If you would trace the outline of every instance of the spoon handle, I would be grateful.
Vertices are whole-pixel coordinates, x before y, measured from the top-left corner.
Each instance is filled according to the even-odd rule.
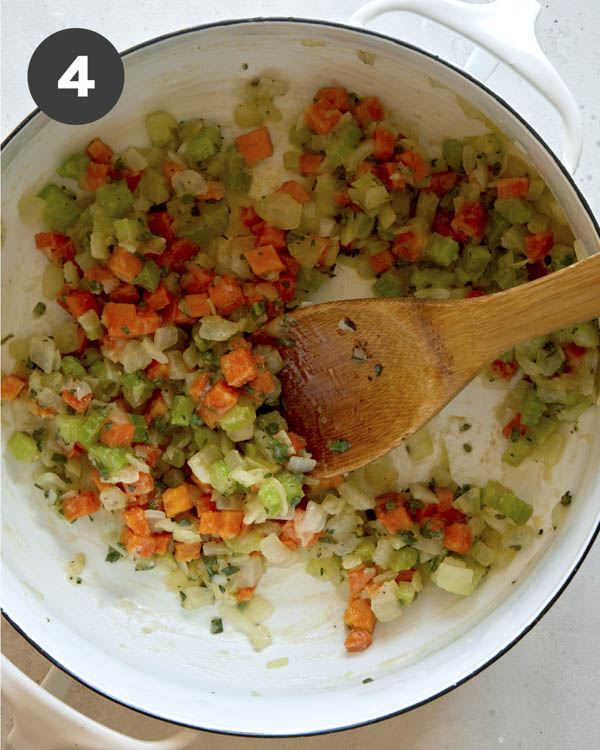
[[[481,350],[482,361],[488,360],[518,344],[560,328],[600,316],[600,252],[566,268],[524,285],[488,296],[464,301],[464,305],[469,305],[469,311],[463,308],[464,314],[469,316],[469,325]]]

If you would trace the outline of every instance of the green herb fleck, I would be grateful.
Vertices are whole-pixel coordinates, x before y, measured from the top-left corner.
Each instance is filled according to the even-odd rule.
[[[383,371],[383,365],[379,364],[375,364],[373,368],[375,376],[380,377]]]
[[[560,501],[561,505],[567,507],[571,504],[572,500],[572,495],[570,491],[566,491],[562,496]]]
[[[368,677],[362,680],[362,682],[363,684],[367,684],[373,682],[373,678]]]
[[[226,577],[230,577],[236,573],[240,570],[237,566],[233,565],[229,565],[223,569],[222,572]]]
[[[186,600],[187,598],[187,596],[184,591],[179,591],[179,593],[182,605]]]
[[[223,632],[223,624],[221,618],[212,618],[210,625],[210,634],[219,634]]]
[[[38,317],[40,317],[44,315],[46,311],[46,304],[40,301],[35,306],[33,310],[33,316],[37,318]]]
[[[105,562],[113,563],[119,560],[122,556],[120,552],[113,547],[109,547],[108,555],[106,555]]]
[[[350,449],[350,442],[345,439],[336,439],[329,442],[328,446],[329,450],[342,454],[346,452]]]
[[[432,529],[430,523],[429,518],[421,528],[421,534],[424,538],[429,539],[442,538],[443,534],[442,530],[438,530]]]
[[[403,530],[398,532],[397,531],[397,535],[404,541],[407,546],[411,546],[415,544],[417,540],[412,531]]]
[[[470,453],[472,450],[472,445],[469,443],[464,443],[463,445],[463,449],[466,453]]]
[[[122,327],[121,325],[121,330],[125,335],[129,335],[130,334],[130,330],[127,325],[123,325]]]
[[[472,428],[470,427],[473,426],[469,423],[463,423],[460,427],[460,432],[465,432]]]

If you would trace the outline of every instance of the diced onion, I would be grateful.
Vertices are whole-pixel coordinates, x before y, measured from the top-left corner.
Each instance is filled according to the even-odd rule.
[[[201,195],[207,192],[208,188],[206,181],[201,174],[193,170],[188,169],[180,171],[173,175],[171,182],[177,196],[181,197],[186,194]]]
[[[78,321],[84,330],[87,337],[91,342],[97,340],[102,336],[103,330],[102,325],[98,316],[95,310],[90,309],[78,318]]]
[[[391,580],[386,582],[375,591],[371,598],[371,607],[378,620],[382,622],[388,622],[398,618],[402,613],[402,607],[398,599],[398,587],[395,581]]]
[[[20,219],[25,225],[33,225],[41,220],[45,206],[45,201],[37,196],[23,195],[19,200],[17,207]]]
[[[339,493],[344,499],[348,503],[357,510],[362,510],[373,509],[375,506],[375,499],[360,491],[355,485],[350,482],[344,482],[338,489]]]
[[[178,330],[174,325],[169,325],[157,329],[154,335],[154,344],[159,350],[163,351],[177,344],[178,338]]]
[[[124,368],[126,373],[131,373],[139,370],[143,370],[151,364],[153,357],[148,351],[141,341],[128,341],[121,355],[120,360]]]
[[[169,371],[170,379],[175,380],[184,380],[188,372],[188,369],[183,358],[183,354],[178,350],[168,351],[167,356],[169,364]]]
[[[190,527],[185,527],[176,523],[172,531],[174,540],[178,542],[189,543],[199,542],[203,538]]]
[[[127,168],[131,169],[135,172],[140,172],[148,166],[148,162],[145,156],[144,156],[136,149],[132,147],[128,147],[122,155],[123,160]]]
[[[183,608],[187,610],[194,610],[206,606],[211,606],[214,602],[214,594],[209,588],[196,586],[194,587],[185,587],[179,590],[185,595],[185,598],[181,596],[182,602],[181,603]]]
[[[125,492],[117,487],[110,486],[102,489],[99,495],[101,503],[106,510],[111,511],[124,509],[128,505],[129,499]]]
[[[56,347],[54,340],[48,337],[36,336],[32,336],[29,347],[29,358],[46,373],[50,373],[54,370],[58,369],[60,362],[60,355]]]
[[[219,316],[207,316],[202,319],[200,326],[199,333],[201,338],[211,341],[225,341],[237,333],[239,329],[237,323],[226,320]]]
[[[327,514],[322,510],[321,505],[309,500],[305,513],[296,515],[294,521],[294,529],[303,546],[307,546],[311,540],[315,533],[319,533],[324,529],[327,518]]]
[[[291,558],[292,554],[291,550],[282,543],[276,534],[272,533],[262,539],[259,545],[260,550],[269,563],[278,564],[283,563],[287,561]]]
[[[272,643],[272,636],[267,627],[261,624],[257,625],[252,622],[248,617],[247,610],[240,610],[230,604],[222,603],[219,608],[219,612],[224,620],[228,621],[239,631],[248,636],[255,650],[260,651]]]
[[[308,473],[314,470],[317,464],[316,460],[307,457],[297,456],[293,456],[289,459],[288,468],[291,472],[300,473]]]
[[[430,490],[422,484],[410,484],[409,488],[414,499],[428,503],[438,503],[439,501],[435,493]]]

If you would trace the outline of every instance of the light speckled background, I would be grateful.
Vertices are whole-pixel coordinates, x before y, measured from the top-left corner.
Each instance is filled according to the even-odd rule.
[[[369,744],[387,748],[401,746],[412,750],[518,748],[530,750],[588,750],[597,747],[600,734],[600,690],[598,686],[600,614],[600,547],[597,542],[573,582],[541,623],[500,660],[460,688],[432,703],[399,718],[341,734],[293,740],[260,740],[224,737],[199,732],[193,748],[212,750],[256,750],[267,745],[283,750],[351,750]],[[26,87],[27,64],[34,49],[48,34],[68,26],[82,26],[100,31],[121,49],[175,29],[227,18],[267,15],[297,15],[343,21],[362,4],[357,0],[304,0],[301,7],[289,0],[223,0],[219,5],[182,0],[102,0],[94,5],[70,0],[3,0],[2,57],[2,135],[3,139],[34,106]],[[537,29],[541,45],[560,72],[581,107],[584,126],[584,152],[576,179],[595,212],[600,212],[600,100],[597,89],[600,78],[600,3],[596,0],[551,0],[543,3]],[[164,738],[174,730],[167,724],[143,717],[77,686],[70,701],[78,709],[116,729],[144,739]],[[373,27],[441,52],[459,62],[466,60],[469,45],[401,13],[384,17]],[[510,99],[559,150],[560,131],[550,109],[531,96],[530,90],[505,71],[498,70],[489,84]],[[3,620],[2,625],[2,651],[32,678],[40,681],[50,665]],[[11,723],[10,710],[2,703],[2,736],[4,740]]]

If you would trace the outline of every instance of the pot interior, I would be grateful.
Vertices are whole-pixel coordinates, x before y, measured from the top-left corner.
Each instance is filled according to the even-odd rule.
[[[287,734],[323,731],[358,724],[413,706],[453,686],[482,667],[517,638],[535,620],[568,579],[591,540],[599,519],[597,470],[600,454],[596,411],[590,409],[569,441],[561,462],[551,470],[530,462],[514,470],[500,463],[502,447],[495,411],[504,392],[476,380],[434,421],[435,455],[421,464],[410,461],[402,448],[395,451],[401,480],[424,480],[438,460],[442,438],[446,440],[454,478],[458,483],[502,480],[533,505],[537,526],[544,531],[531,550],[516,556],[508,568],[494,572],[467,600],[429,588],[399,621],[379,625],[373,647],[361,654],[346,656],[343,646],[343,601],[337,598],[331,584],[318,583],[299,568],[271,570],[261,583],[261,592],[277,609],[268,623],[275,643],[260,654],[230,628],[218,636],[209,634],[212,608],[187,612],[154,572],[137,572],[127,563],[106,564],[101,514],[94,524],[83,518],[73,528],[56,518],[32,484],[26,468],[7,458],[3,473],[3,520],[4,608],[12,620],[54,660],[92,687],[124,703],[166,719],[208,729],[246,733]],[[591,249],[598,241],[597,232],[577,193],[552,156],[522,122],[483,89],[435,59],[384,38],[340,27],[306,22],[266,21],[215,26],[163,39],[129,53],[125,59],[126,79],[121,100],[110,114],[90,126],[65,126],[38,114],[5,146],[3,174],[2,335],[28,336],[60,319],[60,309],[35,322],[30,313],[38,299],[45,260],[33,247],[33,234],[43,228],[22,225],[15,206],[22,193],[34,193],[50,178],[57,162],[98,135],[116,150],[146,142],[144,114],[165,108],[179,119],[202,116],[222,124],[226,138],[234,133],[233,109],[246,79],[266,72],[290,81],[290,91],[278,101],[284,120],[270,127],[277,154],[257,169],[253,191],[258,195],[281,184],[280,156],[299,109],[322,85],[342,85],[363,95],[377,95],[426,145],[489,131],[466,103],[480,111],[522,148],[558,198],[577,236]],[[324,287],[317,300],[370,295],[369,286],[347,272]],[[553,533],[549,511],[567,488],[576,498],[564,524]],[[64,566],[79,551],[88,556],[81,586],[70,583]],[[456,428],[456,417],[470,419],[473,452],[465,455]],[[269,661],[288,657],[288,666],[269,670]],[[358,51],[375,54],[374,64],[365,64]],[[3,416],[4,436],[10,434],[10,417]],[[11,368],[10,356],[5,353],[4,371]]]

